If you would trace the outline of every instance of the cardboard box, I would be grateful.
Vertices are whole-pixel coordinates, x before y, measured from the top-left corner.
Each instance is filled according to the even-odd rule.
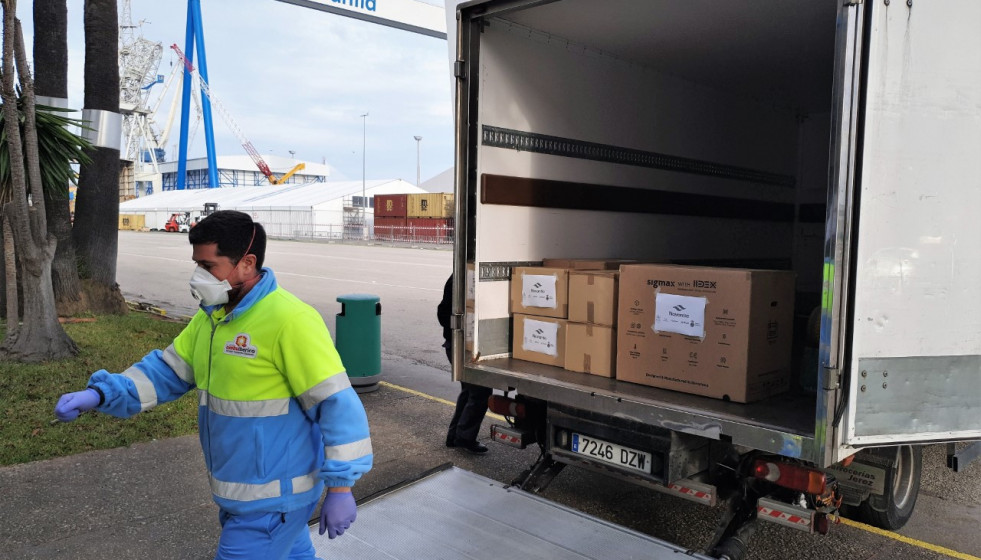
[[[616,325],[618,297],[618,271],[569,271],[569,296],[568,319],[575,322],[608,326],[612,327]]]
[[[795,276],[793,272],[645,264],[621,267],[619,290],[617,379],[744,403],[761,399],[784,391],[789,388]]]
[[[570,270],[617,270],[623,264],[635,263],[637,261],[622,259],[577,259],[555,258],[547,258],[543,260],[543,267],[562,268]]]
[[[565,369],[572,371],[582,372],[610,378],[614,377],[616,362],[616,331],[613,327],[570,322],[566,324]]]
[[[510,290],[510,313],[515,314],[520,314],[559,318],[566,318],[568,311],[568,270],[560,268],[536,267],[514,267],[512,271]]]
[[[560,367],[564,366],[566,342],[566,320],[548,317],[532,316],[517,314],[513,318],[513,346],[512,356],[517,359],[535,362]]]

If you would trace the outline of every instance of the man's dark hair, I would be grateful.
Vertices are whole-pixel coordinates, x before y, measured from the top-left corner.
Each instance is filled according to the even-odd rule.
[[[221,210],[213,213],[205,218],[190,230],[188,237],[191,244],[195,245],[217,243],[217,255],[231,258],[236,264],[246,255],[246,251],[256,256],[256,269],[262,269],[266,244],[266,235],[262,225],[253,221],[247,213],[231,210]]]

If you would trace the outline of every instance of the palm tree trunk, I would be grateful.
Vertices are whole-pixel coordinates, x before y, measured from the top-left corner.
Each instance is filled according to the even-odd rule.
[[[91,310],[114,313],[126,313],[127,309],[116,281],[116,262],[118,249],[119,175],[119,149],[96,147],[88,152],[92,162],[81,166],[74,224],[72,235],[80,266],[79,271]],[[86,108],[119,113],[118,29],[117,0],[87,0],[84,5],[85,53],[84,83]]]
[[[67,34],[67,0],[33,0],[34,34],[33,54],[35,73],[35,90],[37,95],[63,99],[68,97],[67,81],[68,59]]]
[[[68,95],[67,84],[68,59],[67,40],[67,0],[34,0],[33,10],[34,20],[34,45],[35,91],[38,96],[66,99]],[[48,191],[45,206],[48,230],[57,240],[57,248],[52,266],[52,279],[59,315],[75,315],[86,309],[77,268],[75,252],[71,239],[72,225],[69,199]]]
[[[18,334],[19,324],[16,255],[14,245],[13,234],[9,219],[5,215],[6,205],[3,212],[0,212],[0,221],[2,221],[2,229],[4,260],[6,307],[6,322],[7,326],[6,337],[11,340],[15,340]]]
[[[2,85],[0,85],[10,161],[10,174],[13,197],[7,209],[5,223],[9,220],[23,276],[24,314],[22,323],[14,338],[7,334],[2,347],[3,357],[32,362],[69,357],[77,353],[77,348],[58,322],[51,279],[51,266],[56,246],[56,239],[47,233],[35,123],[33,82],[26,60],[20,26],[16,18],[16,0],[4,0],[3,5],[3,26]],[[14,77],[19,74],[24,103],[25,135],[26,142],[22,149],[17,97],[14,87]],[[28,187],[33,201],[28,205]],[[16,57],[18,67],[13,66]]]

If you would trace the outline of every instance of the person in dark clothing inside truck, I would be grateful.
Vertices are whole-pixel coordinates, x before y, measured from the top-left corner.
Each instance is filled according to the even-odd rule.
[[[474,454],[485,454],[489,449],[477,440],[477,435],[488,407],[488,399],[491,395],[491,389],[461,381],[462,389],[458,397],[454,413],[446,437],[446,446],[459,448]],[[452,363],[452,349],[450,319],[452,312],[452,292],[453,274],[446,282],[442,299],[437,309],[437,315],[439,323],[443,328],[444,346],[448,360]]]

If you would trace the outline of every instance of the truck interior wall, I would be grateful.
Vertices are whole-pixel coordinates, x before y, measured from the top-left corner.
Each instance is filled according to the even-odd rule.
[[[806,116],[786,104],[729,92],[670,75],[497,19],[481,34],[478,126],[490,126],[697,160],[795,178],[794,186],[717,177],[481,145],[478,152],[478,176],[499,175],[698,195],[790,205],[793,210],[788,220],[721,219],[701,216],[613,211],[600,211],[479,203],[476,212],[477,241],[475,259],[479,262],[535,261],[547,257],[611,257],[644,260],[783,262],[799,271],[802,289],[820,294],[831,109]],[[507,353],[506,319],[508,314],[508,282],[479,282],[477,286],[477,354],[486,357]]]

